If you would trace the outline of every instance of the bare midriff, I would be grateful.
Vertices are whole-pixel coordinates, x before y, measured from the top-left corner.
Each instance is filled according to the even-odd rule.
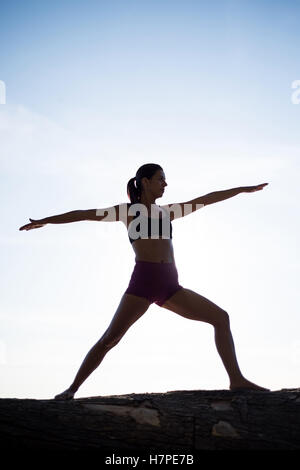
[[[163,263],[169,263],[174,262],[174,256],[172,240],[170,239],[153,239],[141,239],[135,240],[132,244],[132,246],[136,256],[136,261],[141,261]]]
[[[135,260],[138,261],[152,262],[163,263],[170,263],[174,262],[174,253],[173,248],[172,239],[153,239],[149,238],[147,239],[138,239],[132,242],[132,246],[135,253]],[[127,231],[128,229],[129,223],[133,220],[133,216],[127,216]]]

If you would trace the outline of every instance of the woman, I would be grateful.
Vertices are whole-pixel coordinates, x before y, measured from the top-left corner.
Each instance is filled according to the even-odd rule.
[[[130,179],[127,186],[127,191],[131,204],[121,204],[106,209],[74,211],[38,220],[28,219],[32,222],[23,226],[19,230],[27,230],[42,227],[49,223],[59,224],[85,220],[106,221],[122,221],[126,225],[131,243],[136,257],[136,262],[129,285],[122,298],[109,326],[97,343],[89,351],[69,388],[62,393],[56,395],[54,399],[63,400],[72,399],[81,385],[99,365],[108,351],[118,343],[132,324],[142,316],[153,302],[186,318],[205,322],[214,326],[216,346],[229,377],[229,388],[234,391],[247,389],[256,390],[268,390],[249,381],[242,375],[237,360],[227,312],[209,300],[195,292],[179,285],[172,244],[172,220],[182,217],[204,206],[224,200],[243,192],[251,192],[262,190],[268,183],[247,187],[242,187],[210,193],[187,202],[163,206],[158,206],[155,201],[162,196],[167,185],[163,169],[158,164],[145,164],[138,169],[135,177]]]

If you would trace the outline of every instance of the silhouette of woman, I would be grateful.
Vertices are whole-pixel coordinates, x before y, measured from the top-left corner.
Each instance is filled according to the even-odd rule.
[[[108,327],[102,336],[87,354],[72,383],[68,389],[54,397],[58,400],[72,399],[81,385],[100,364],[108,351],[117,345],[126,332],[147,310],[153,302],[186,318],[206,322],[214,327],[216,347],[229,377],[229,387],[232,391],[249,389],[265,391],[269,390],[249,381],[242,375],[237,360],[231,332],[228,313],[211,301],[195,292],[179,285],[172,243],[172,220],[182,217],[200,208],[232,197],[243,192],[254,192],[263,189],[268,183],[213,192],[187,202],[160,206],[155,201],[162,196],[167,185],[163,169],[158,164],[145,164],[138,169],[135,177],[130,179],[127,185],[127,193],[131,202],[121,204],[104,209],[95,209],[74,211],[38,220],[30,219],[30,223],[23,226],[18,230],[29,230],[42,227],[49,223],[59,224],[85,220],[106,221],[122,221],[126,226],[131,244],[135,253],[135,266],[128,286]]]

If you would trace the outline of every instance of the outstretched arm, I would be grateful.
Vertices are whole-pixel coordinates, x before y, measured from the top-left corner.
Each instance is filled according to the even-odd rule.
[[[84,211],[76,210],[78,211],[73,211],[65,213],[44,218],[40,219],[34,219],[28,218],[31,222],[19,228],[19,230],[29,230],[42,227],[50,223],[55,224],[68,223],[77,221],[84,220],[83,215]]]
[[[172,220],[183,217],[207,205],[222,201],[237,195],[243,192],[253,192],[261,190],[269,183],[264,183],[259,185],[253,186],[242,187],[234,188],[226,190],[209,193],[205,195],[183,203],[169,204],[162,207],[169,211],[171,219]]]
[[[48,224],[58,224],[89,220],[100,221],[116,221],[121,220],[122,211],[118,209],[120,208],[121,206],[124,212],[123,206],[127,207],[123,203],[122,205],[118,205],[102,209],[77,210],[61,214],[48,217],[41,219],[34,219],[28,218],[31,222],[19,228],[19,230],[29,230],[42,227]]]
[[[254,186],[242,187],[234,188],[226,190],[213,192],[201,197],[196,199],[192,202],[198,201],[198,204],[202,204],[206,205],[211,204],[225,200],[243,192],[253,192],[258,191],[263,189],[268,183],[264,183],[259,185]]]

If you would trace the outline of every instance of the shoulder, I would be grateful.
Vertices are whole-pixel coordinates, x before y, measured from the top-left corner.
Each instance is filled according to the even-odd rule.
[[[130,205],[130,203],[124,203],[121,203],[114,206],[116,211],[116,217],[118,221],[121,221],[127,225],[128,213]]]
[[[161,207],[170,215],[170,219],[172,220],[184,217],[201,208],[205,205],[200,198],[197,198],[197,199],[189,201],[182,203],[174,203],[162,206]]]
[[[166,215],[166,216],[170,218],[170,221],[175,220],[173,219],[177,217],[175,217],[174,210],[172,210],[172,204],[167,204],[165,205],[159,206]]]

